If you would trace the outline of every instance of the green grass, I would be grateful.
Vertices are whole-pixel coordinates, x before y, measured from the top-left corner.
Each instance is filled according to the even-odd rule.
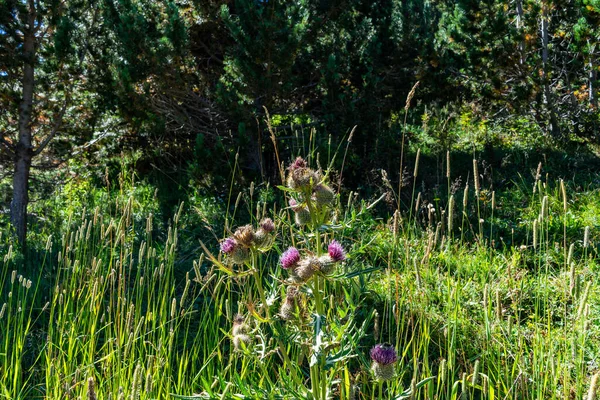
[[[589,394],[591,377],[597,372],[600,347],[600,289],[595,278],[600,270],[597,242],[600,189],[592,183],[582,186],[573,181],[565,182],[566,208],[560,181],[517,179],[496,194],[492,211],[492,188],[483,180],[477,199],[470,178],[467,205],[463,210],[463,185],[455,192],[452,231],[448,231],[448,196],[424,192],[416,209],[418,188],[397,219],[375,211],[382,203],[362,201],[351,194],[338,197],[333,223],[296,227],[292,210],[272,204],[272,196],[249,191],[235,203],[236,214],[227,215],[225,206],[200,199],[190,206],[183,205],[171,216],[161,216],[150,189],[128,177],[118,190],[72,187],[56,207],[62,210],[42,233],[33,232],[35,254],[28,255],[28,263],[12,248],[8,229],[0,238],[0,398],[89,398],[92,389],[100,399],[150,399],[191,396],[216,399],[249,398],[436,399],[580,399]],[[319,254],[333,237],[344,244],[349,257],[333,276],[317,278],[301,288],[305,314],[292,324],[277,316],[289,274],[278,266],[278,257],[290,244]],[[271,251],[257,252],[245,265],[230,266],[216,250],[225,226],[233,231],[235,218],[256,225],[263,215],[275,219],[278,237]],[[399,355],[394,379],[380,384],[372,377],[369,350],[375,343],[393,343]],[[235,314],[244,315],[252,344],[234,352],[232,328]],[[585,226],[591,227],[587,242],[583,242]],[[207,244],[204,252],[197,239]]]

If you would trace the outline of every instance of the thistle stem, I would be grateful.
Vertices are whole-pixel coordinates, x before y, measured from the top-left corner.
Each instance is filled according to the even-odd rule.
[[[262,281],[258,273],[257,266],[257,254],[254,252],[252,252],[252,264],[251,266],[253,273],[252,273],[256,283],[259,292],[260,298],[266,313],[267,319],[271,320],[270,310],[268,305],[266,299],[265,293],[262,285]]]

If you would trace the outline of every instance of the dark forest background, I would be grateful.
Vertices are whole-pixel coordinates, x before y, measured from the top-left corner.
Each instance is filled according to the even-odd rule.
[[[310,151],[329,156],[340,146],[343,151],[351,129],[355,129],[345,157],[337,156],[334,166],[339,170],[344,162],[343,186],[370,194],[380,184],[379,169],[387,171],[387,179],[397,186],[403,134],[408,155],[420,148],[432,166],[441,165],[447,151],[467,154],[467,166],[475,151],[496,167],[529,162],[534,169],[543,156],[556,155],[559,169],[566,159],[576,164],[579,156],[594,154],[600,120],[597,106],[599,57],[600,4],[597,0],[381,1],[346,0],[328,1],[188,1],[108,0],[36,1],[2,0],[0,9],[0,151],[2,182],[0,206],[6,219],[20,185],[13,177],[20,160],[31,167],[30,187],[19,189],[33,201],[52,197],[70,182],[103,187],[126,167],[157,188],[163,205],[170,210],[199,190],[219,196],[228,193],[235,162],[240,167],[233,176],[239,184],[258,179],[278,184],[278,161],[267,122],[268,111],[281,162]],[[406,99],[414,87],[412,102]]]

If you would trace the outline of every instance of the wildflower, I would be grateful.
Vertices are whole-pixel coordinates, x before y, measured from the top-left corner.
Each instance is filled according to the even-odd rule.
[[[319,180],[319,176],[316,172],[309,168],[298,168],[291,170],[291,171],[288,177],[288,186],[293,189],[300,191],[306,191],[310,192],[312,188]]]
[[[302,283],[306,282],[313,276],[315,272],[321,270],[321,264],[319,260],[315,257],[310,257],[300,261],[298,265],[294,270],[292,277],[297,283]]]
[[[273,221],[269,218],[261,220],[259,229],[254,233],[254,245],[259,248],[263,250],[269,249],[272,245],[274,240],[274,236],[269,233],[274,231],[275,227]]]
[[[251,339],[249,335],[244,334],[240,334],[233,337],[234,351],[240,351],[249,346],[251,341]]]
[[[280,315],[282,319],[288,321],[293,319],[296,308],[296,303],[297,305],[296,299],[298,292],[297,288],[290,286],[287,291],[285,300],[281,307],[280,311]]]
[[[292,209],[295,213],[295,221],[297,225],[302,226],[308,224],[311,220],[311,215],[309,210],[307,207],[300,204],[293,198],[289,200],[289,204]]]
[[[295,211],[299,211],[297,210],[302,209],[300,208],[298,203],[295,199],[291,198],[289,201],[289,206]]]
[[[232,333],[234,336],[242,334],[247,334],[249,330],[249,328],[246,324],[243,315],[239,314],[236,314],[233,320],[233,326]]]
[[[249,335],[249,328],[246,324],[243,315],[237,314],[234,318],[233,323],[233,327],[232,331],[233,339],[232,339],[235,351],[239,351],[250,345],[251,339]]]
[[[340,243],[335,240],[333,240],[328,246],[328,253],[331,258],[334,262],[344,261],[346,257],[345,252],[343,248]]]
[[[235,231],[233,236],[237,243],[238,243],[245,247],[251,247],[254,241],[254,233],[253,229],[251,225],[246,225],[241,227],[240,227]]]
[[[221,242],[220,247],[221,252],[222,252],[229,255],[235,250],[237,244],[233,238],[228,238]]]
[[[306,168],[307,166],[307,164],[305,160],[301,157],[297,157],[295,161],[287,168],[292,171],[300,168]]]
[[[371,349],[370,354],[371,358],[373,361],[372,370],[377,380],[389,380],[393,378],[395,373],[395,369],[394,365],[397,361],[397,354],[394,348],[391,344],[383,343],[385,344],[378,344]]]
[[[288,321],[292,319],[293,319],[294,315],[295,307],[295,302],[290,300],[286,298],[280,309],[280,315],[283,320]]]
[[[281,256],[280,260],[281,266],[285,269],[293,269],[297,264],[300,260],[300,255],[297,249],[293,247],[291,247],[285,251]]]
[[[271,218],[265,218],[260,222],[260,226],[265,232],[270,233],[273,231],[274,231],[275,227],[274,223]]]

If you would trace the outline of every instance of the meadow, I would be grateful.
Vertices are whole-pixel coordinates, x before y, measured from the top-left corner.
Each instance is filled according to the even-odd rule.
[[[437,164],[443,185],[421,192],[420,150],[410,158],[410,182],[397,187],[381,174],[382,190],[365,198],[336,186],[338,175],[311,152],[307,158],[286,160],[279,187],[252,183],[235,197],[233,188],[225,198],[199,197],[191,204],[182,203],[169,217],[161,218],[155,190],[129,170],[122,170],[116,181],[92,188],[88,181],[72,182],[50,201],[57,212],[34,225],[29,255],[19,254],[7,228],[0,237],[0,398],[97,399],[376,399],[595,399],[599,376],[600,326],[597,229],[600,225],[600,189],[595,173],[559,180],[559,170],[543,166],[525,171],[495,190],[498,181],[485,169],[485,161],[475,155],[472,166],[451,168],[455,157],[450,153]]]

